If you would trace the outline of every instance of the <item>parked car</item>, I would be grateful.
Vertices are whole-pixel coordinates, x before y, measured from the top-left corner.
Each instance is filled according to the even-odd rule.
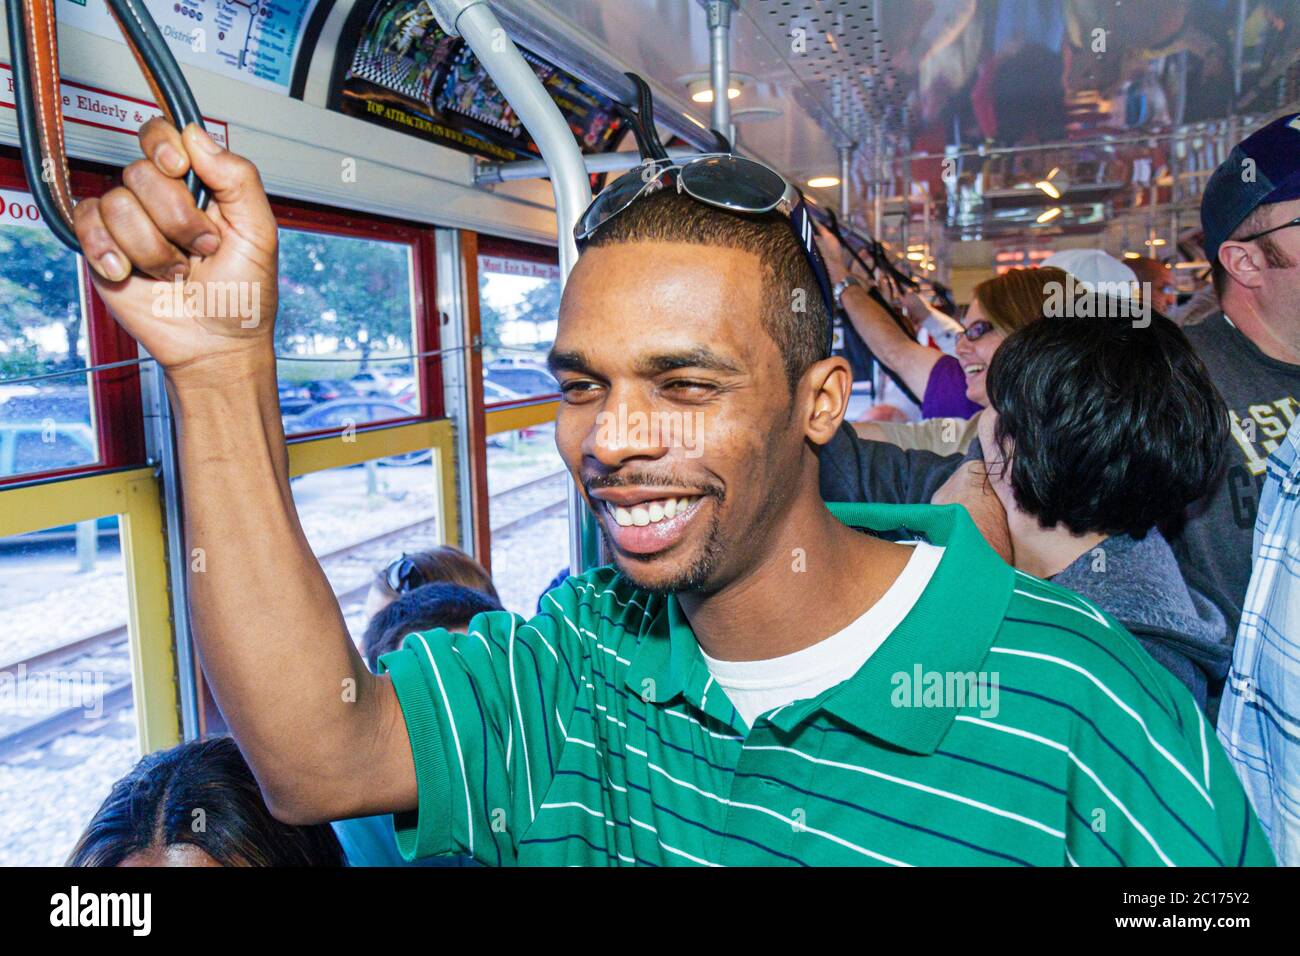
[[[93,429],[85,422],[39,421],[0,422],[0,477],[51,471],[92,464],[98,459],[98,445]]]
[[[351,383],[339,380],[314,380],[304,383],[312,402],[319,403],[328,402],[361,394]]]
[[[280,407],[282,415],[296,415],[304,411],[314,403],[309,388],[299,383],[286,382],[280,381],[277,385]]]
[[[298,415],[282,417],[286,436],[337,428],[341,429],[362,427],[381,422],[410,418],[413,413],[412,408],[392,399],[368,396],[351,396],[317,405]],[[432,452],[426,448],[412,452],[381,459],[381,464],[410,465],[430,461]]]
[[[408,377],[393,376],[377,370],[366,370],[353,375],[349,382],[358,395],[393,396],[412,380]]]
[[[485,383],[492,382],[504,387],[523,397],[558,393],[559,384],[546,368],[537,363],[498,361],[486,366],[484,370]],[[490,402],[500,399],[486,398]]]
[[[483,381],[484,391],[484,400],[486,405],[517,401],[527,396],[490,379],[485,377]]]

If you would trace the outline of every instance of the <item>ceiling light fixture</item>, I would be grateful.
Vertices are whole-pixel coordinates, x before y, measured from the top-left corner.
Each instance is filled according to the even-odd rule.
[[[807,185],[812,188],[825,188],[838,186],[842,180],[835,176],[826,175],[814,177],[807,181]]]
[[[692,101],[701,104],[711,104],[713,100],[712,76],[706,72],[687,74],[677,78],[677,82],[685,86]],[[754,77],[747,74],[732,72],[728,88],[728,99],[733,100],[737,99],[745,87],[755,82]]]
[[[1047,210],[1037,217],[1036,222],[1042,224],[1049,222],[1061,215],[1063,209],[1058,206]]]

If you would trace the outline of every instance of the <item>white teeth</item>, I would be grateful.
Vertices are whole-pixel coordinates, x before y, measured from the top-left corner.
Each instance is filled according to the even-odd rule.
[[[620,526],[644,526],[682,515],[699,500],[697,496],[669,498],[646,502],[626,508],[606,503],[607,509]]]

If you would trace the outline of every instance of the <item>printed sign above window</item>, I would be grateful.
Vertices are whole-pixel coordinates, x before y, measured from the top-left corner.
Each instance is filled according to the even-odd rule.
[[[343,30],[330,96],[330,108],[470,153],[504,161],[532,158],[539,152],[512,109],[464,41],[442,32],[425,0],[376,0],[358,3]],[[564,115],[584,152],[602,152],[615,147],[625,125],[615,110],[613,101],[593,88],[529,52],[522,51]]]

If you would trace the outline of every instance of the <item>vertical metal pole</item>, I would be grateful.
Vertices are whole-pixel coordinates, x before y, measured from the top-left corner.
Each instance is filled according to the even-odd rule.
[[[555,200],[561,281],[566,281],[579,256],[572,229],[591,200],[590,183],[581,151],[569,125],[531,67],[502,26],[486,0],[428,0],[444,32],[463,37],[537,145],[549,171]],[[571,486],[568,499],[571,572],[579,574],[600,563],[596,522],[576,486]]]
[[[146,451],[151,462],[155,463],[161,487],[162,514],[169,585],[182,739],[189,741],[198,738],[200,730],[196,660],[189,617],[188,582],[189,559],[184,534],[178,450],[174,429],[174,418],[162,371],[155,362],[145,362],[141,367],[146,443]]]
[[[1235,116],[1237,109],[1237,104],[1241,96],[1244,54],[1244,33],[1247,17],[1246,0],[1236,0],[1236,24],[1234,32],[1232,55],[1233,87],[1233,102],[1230,108],[1230,114]]]
[[[460,234],[458,229],[440,228],[435,231],[435,247],[437,284],[436,305],[440,318],[440,339],[445,413],[453,425],[456,468],[455,482],[458,504],[459,546],[474,557],[482,559],[476,552],[473,474],[469,466],[473,452],[470,443],[470,349],[475,343],[466,342],[464,270],[461,258]],[[448,529],[440,529],[445,538]]]
[[[839,146],[840,174],[839,216],[847,228],[852,228],[852,211],[851,207],[852,195],[850,184],[852,157],[855,148],[855,144]]]
[[[883,226],[883,194],[886,187],[886,173],[884,137],[879,122],[873,125],[874,131],[874,145],[873,166],[875,170],[874,180],[873,225],[873,237],[878,239],[882,236]]]
[[[706,5],[710,38],[710,67],[713,96],[711,124],[713,128],[727,137],[729,141],[734,140],[734,132],[731,127],[731,112],[729,94],[731,76],[730,59],[730,31],[732,8],[737,0],[707,0]]]

